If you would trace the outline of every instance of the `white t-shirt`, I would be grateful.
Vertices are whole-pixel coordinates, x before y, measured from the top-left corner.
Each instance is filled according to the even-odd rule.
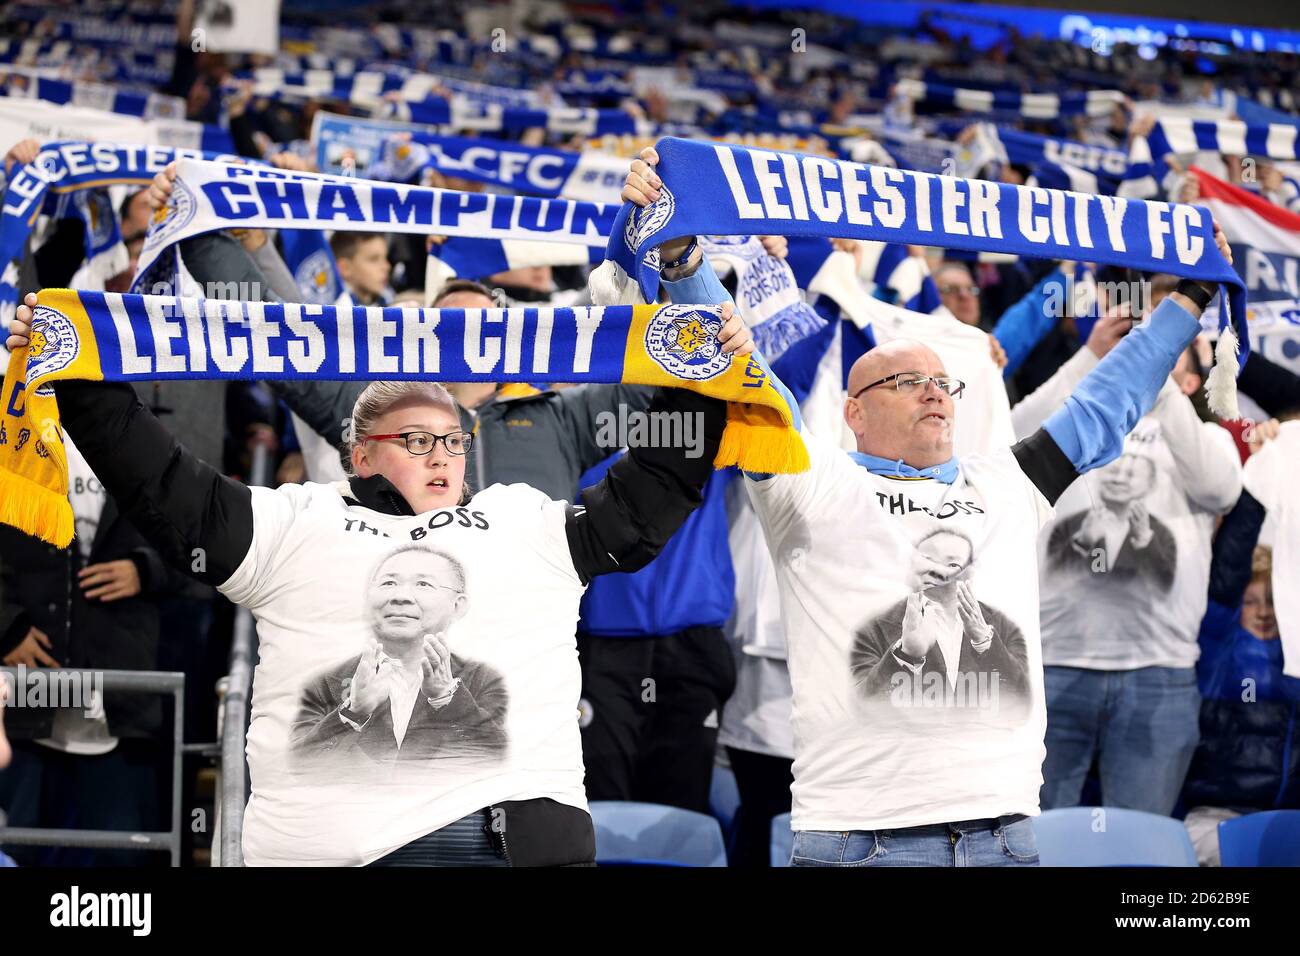
[[[793,828],[851,830],[898,828],[1015,813],[1037,813],[1045,726],[1039,639],[1035,544],[1038,531],[1052,516],[1052,507],[1022,471],[1009,449],[963,461],[956,483],[877,477],[838,448],[809,439],[810,471],[747,483],[777,569],[792,684],[795,740]],[[908,661],[898,657],[905,631],[926,649]],[[956,609],[967,600],[984,621],[967,626]],[[920,616],[907,614],[908,600],[923,607]]]
[[[574,636],[583,586],[574,569],[565,531],[565,505],[523,484],[491,486],[465,506],[399,518],[344,502],[345,486],[309,484],[253,490],[254,534],[250,552],[220,591],[255,614],[260,643],[247,748],[252,786],[243,835],[244,857],[251,864],[362,865],[482,807],[511,800],[545,797],[586,810],[578,716],[580,677]],[[451,655],[435,688],[416,685],[424,633],[439,635]],[[368,712],[357,700],[356,681],[372,665],[376,704]],[[375,659],[367,649],[377,636],[383,652]]]
[[[1244,470],[1244,486],[1268,511],[1269,518],[1276,523],[1273,551],[1272,590],[1278,627],[1283,650],[1283,672],[1292,677],[1300,677],[1300,598],[1296,584],[1300,577],[1300,509],[1291,493],[1300,467],[1300,422],[1290,421],[1282,424],[1278,438],[1268,442],[1247,460]]]
[[[1077,479],[1056,503],[1058,519],[1039,541],[1043,591],[1041,620],[1045,664],[1111,671],[1152,666],[1190,669],[1199,657],[1198,632],[1206,607],[1215,518],[1230,508],[1241,492],[1240,462],[1231,437],[1221,426],[1199,421],[1189,400],[1167,381],[1152,412],[1142,418],[1126,438],[1123,454],[1116,460]]]

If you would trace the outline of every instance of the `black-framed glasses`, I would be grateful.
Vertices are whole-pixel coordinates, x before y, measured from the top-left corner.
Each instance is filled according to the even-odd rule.
[[[425,431],[419,431],[365,436],[362,442],[402,439],[409,454],[416,456],[423,456],[431,453],[440,440],[449,454],[457,456],[465,455],[472,446],[474,437],[472,433],[462,430],[457,430],[443,435],[438,435]]]
[[[929,376],[915,371],[906,371],[892,374],[863,387],[851,396],[854,400],[867,390],[891,382],[899,392],[914,393],[918,390],[922,390],[931,382],[954,399],[960,398],[965,387],[964,381],[948,376]]]

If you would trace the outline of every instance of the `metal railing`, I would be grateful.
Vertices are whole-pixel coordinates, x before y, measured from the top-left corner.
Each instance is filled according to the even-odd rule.
[[[147,850],[169,850],[171,866],[179,866],[181,847],[181,799],[185,674],[177,672],[162,672],[80,669],[33,670],[0,667],[0,673],[10,675],[16,682],[21,676],[30,681],[40,676],[48,680],[51,673],[58,675],[57,679],[97,688],[105,692],[171,695],[174,701],[171,830],[158,832],[106,831],[97,830],[0,827],[0,845],[52,846],[101,849]]]
[[[220,762],[218,779],[217,836],[213,849],[213,865],[224,867],[243,866],[242,833],[244,813],[249,793],[249,781],[246,760],[246,744],[253,673],[256,654],[256,632],[253,617],[247,609],[239,608],[236,615],[227,675],[218,684],[219,707],[218,718],[218,735],[220,746]],[[254,448],[249,485],[270,486],[272,476],[270,455],[263,446]]]

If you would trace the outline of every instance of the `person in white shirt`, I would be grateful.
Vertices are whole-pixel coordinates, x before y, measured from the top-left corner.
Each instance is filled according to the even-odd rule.
[[[1028,815],[1037,813],[1046,715],[1043,701],[1036,557],[1038,532],[1052,520],[1053,503],[1076,477],[1117,457],[1129,424],[1152,406],[1158,389],[1199,330],[1199,317],[1218,287],[1186,280],[1146,326],[1126,337],[1039,430],[1009,450],[959,459],[953,455],[953,417],[965,383],[948,375],[936,354],[922,343],[899,338],[864,354],[850,369],[844,419],[856,438],[855,453],[808,438],[811,468],[803,474],[745,477],[776,566],[792,683],[795,750],[792,822],[794,865],[1034,865],[1038,856]],[[858,632],[917,592],[916,547],[942,528],[970,541],[971,555],[951,553],[946,562],[966,575],[965,609],[975,641],[962,637],[976,653],[994,642],[975,621],[974,604],[996,610],[1023,635],[1028,687],[1022,717],[976,695],[976,704],[933,685],[882,708],[852,675],[853,647]],[[909,680],[943,654],[943,637],[905,643],[901,627],[881,655],[891,660],[890,682]],[[623,197],[642,206],[657,200],[662,183],[652,169],[657,156],[643,152],[628,178]],[[1000,690],[1016,681],[999,670],[988,675]],[[1216,245],[1230,259],[1227,241],[1216,226]]]
[[[1206,606],[1212,540],[1217,518],[1229,510],[1241,493],[1241,464],[1230,434],[1216,423],[1200,421],[1190,398],[1202,385],[1187,348],[1161,388],[1152,410],[1134,425],[1120,458],[1073,483],[1057,503],[1057,517],[1040,540],[1040,568],[1043,591],[1041,621],[1048,718],[1042,806],[1046,809],[1079,805],[1091,766],[1098,766],[1102,804],[1166,815],[1173,810],[1198,741],[1200,700],[1194,667],[1199,653],[1197,637]],[[1018,437],[1025,435],[1099,363],[1095,354],[1085,347],[1013,413]]]
[[[580,687],[575,631],[581,594],[594,575],[644,567],[700,502],[725,426],[725,403],[681,389],[657,389],[652,408],[669,414],[701,415],[705,437],[701,455],[686,447],[633,448],[576,508],[523,484],[493,485],[471,495],[464,476],[472,435],[462,430],[455,403],[443,387],[433,382],[373,382],[352,409],[351,478],[344,482],[249,489],[196,460],[140,405],[127,384],[68,381],[55,386],[63,424],[109,492],[122,500],[132,522],[172,566],[188,569],[249,610],[257,620],[259,643],[247,747],[252,793],[243,824],[244,861],[256,865],[581,865],[594,859],[594,833],[586,803],[577,707]],[[722,351],[744,355],[753,350],[750,333],[728,307],[718,337]],[[11,326],[10,349],[26,345],[36,298],[29,294]],[[303,742],[334,752],[331,774],[293,758]]]

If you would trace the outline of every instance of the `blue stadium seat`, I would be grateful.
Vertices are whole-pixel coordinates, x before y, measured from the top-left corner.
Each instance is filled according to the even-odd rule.
[[[717,821],[708,815],[673,807],[644,803],[616,801],[594,801],[589,804],[596,835],[596,860],[598,865],[706,867],[726,867],[726,856],[722,833]]]
[[[1074,807],[1047,811],[1033,819],[1041,865],[1065,867],[1105,867],[1138,866],[1194,867],[1198,864],[1194,849],[1182,822],[1168,817],[1120,808]]]
[[[1280,810],[1253,813],[1219,823],[1218,828],[1221,863],[1224,867],[1300,867],[1300,810]]]
[[[791,826],[791,813],[784,813],[772,818],[771,825],[770,863],[771,867],[789,867],[792,853],[793,841],[793,832]]]
[[[740,804],[740,797],[734,773],[730,768],[715,764],[712,774],[709,801],[709,809],[722,828],[726,845],[730,848],[737,814]]]

